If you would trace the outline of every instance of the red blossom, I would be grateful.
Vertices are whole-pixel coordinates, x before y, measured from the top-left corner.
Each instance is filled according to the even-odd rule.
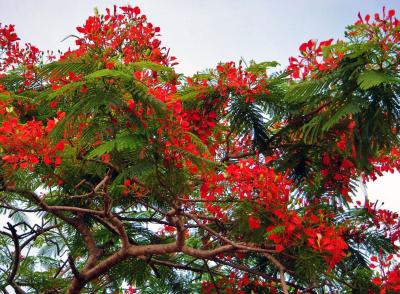
[[[260,228],[261,224],[261,220],[260,219],[256,217],[250,216],[248,220],[250,229],[256,229]]]

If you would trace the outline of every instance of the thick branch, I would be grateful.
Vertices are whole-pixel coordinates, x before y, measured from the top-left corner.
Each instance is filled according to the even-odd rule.
[[[11,271],[7,279],[7,281],[14,289],[17,294],[25,294],[25,290],[24,292],[21,287],[15,282],[15,278],[17,274],[19,266],[20,261],[21,249],[19,242],[19,237],[17,233],[15,228],[9,223],[7,223],[9,229],[11,233],[13,242],[14,244],[14,254],[12,262],[12,266]]]

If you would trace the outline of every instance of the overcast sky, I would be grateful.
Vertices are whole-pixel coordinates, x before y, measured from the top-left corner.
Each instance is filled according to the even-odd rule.
[[[388,0],[384,1],[370,0],[227,0],[146,0],[139,1],[77,0],[63,1],[59,0],[0,0],[0,23],[7,24],[11,23],[16,25],[16,30],[23,42],[30,42],[41,49],[64,50],[71,46],[73,40],[61,41],[64,37],[76,33],[75,28],[83,23],[87,16],[92,15],[94,7],[98,7],[100,11],[115,4],[120,6],[128,3],[134,6],[139,6],[153,24],[161,27],[162,39],[165,46],[171,48],[172,54],[176,56],[180,63],[176,71],[191,75],[199,70],[214,66],[220,61],[237,61],[242,57],[247,60],[266,61],[275,60],[286,66],[288,57],[298,53],[298,48],[301,43],[310,39],[324,40],[329,38],[342,39],[345,26],[355,22],[358,11],[362,14],[380,12],[383,6],[394,9],[400,15],[400,0]],[[368,185],[368,194],[371,199],[379,199],[385,202],[385,206],[400,212],[400,175],[387,175]]]

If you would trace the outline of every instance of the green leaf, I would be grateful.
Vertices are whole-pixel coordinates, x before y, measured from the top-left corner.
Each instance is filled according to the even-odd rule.
[[[322,127],[322,131],[324,131],[324,132],[328,130],[338,123],[343,117],[360,112],[361,110],[358,105],[351,103],[348,104],[341,108],[324,123]]]
[[[129,134],[125,135],[117,135],[116,140],[115,138],[116,149],[117,151],[128,150],[133,150],[142,147],[145,141],[141,135],[135,134]]]
[[[273,68],[281,64],[275,61],[270,61],[258,63],[251,61],[250,64],[250,66],[246,68],[246,71],[257,74],[257,73],[261,73],[266,71],[269,68]]]
[[[6,95],[2,93],[0,93],[0,100],[7,101],[11,99],[16,99],[22,101],[28,101],[32,100],[30,98],[25,96],[19,95],[13,93],[9,93],[9,95]]]
[[[383,83],[399,83],[400,81],[399,79],[385,73],[373,70],[369,70],[371,71],[366,71],[360,74],[357,80],[357,83],[362,90],[367,90]]]
[[[49,64],[45,65],[39,70],[38,75],[39,78],[49,77],[52,78],[59,78],[67,76],[68,74],[72,72],[76,74],[76,73],[80,73],[86,70],[90,69],[90,64],[88,64],[78,59],[71,59],[73,60],[59,61],[55,61]]]
[[[153,62],[147,61],[140,61],[133,63],[133,65],[132,66],[137,70],[149,69],[155,71],[173,72],[173,69],[170,67],[164,66]]]
[[[310,98],[316,96],[320,96],[328,93],[330,89],[330,86],[334,84],[335,80],[331,78],[327,78],[323,79],[306,81],[293,85],[289,90],[285,96],[285,100],[291,103],[295,103],[310,102]]]
[[[102,144],[90,152],[87,156],[88,160],[89,159],[100,156],[104,154],[109,153],[116,148],[116,145],[114,140],[110,141],[109,141]]]
[[[132,134],[128,134],[126,135],[117,135],[116,139],[106,142],[102,144],[90,152],[87,156],[89,159],[100,156],[104,154],[112,152],[114,150],[119,151],[136,149],[144,145],[144,140],[141,136]]]
[[[105,69],[101,69],[103,70],[99,70],[90,74],[85,77],[86,80],[91,80],[103,77],[112,77],[126,79],[133,79],[133,76],[129,74],[122,71],[117,70]]]
[[[267,238],[273,234],[280,234],[284,232],[285,231],[285,227],[283,226],[277,225],[279,226],[276,226],[271,230],[265,233],[264,232],[264,237]]]
[[[202,153],[207,152],[205,153],[209,154],[209,152],[208,148],[201,140],[198,136],[191,132],[186,132],[190,137],[193,144],[195,144],[199,151]]]
[[[84,82],[74,82],[65,85],[58,89],[53,91],[49,94],[48,94],[46,98],[48,102],[55,98],[61,95],[67,94],[69,92],[75,91],[83,85],[84,85]]]

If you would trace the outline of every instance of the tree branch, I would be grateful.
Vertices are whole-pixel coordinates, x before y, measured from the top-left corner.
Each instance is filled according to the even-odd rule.
[[[14,226],[10,224],[12,223],[7,223],[9,229],[11,233],[12,238],[14,245],[14,252],[12,260],[12,264],[11,271],[7,279],[7,283],[13,287],[16,293],[17,294],[25,294],[26,292],[22,290],[22,288],[16,283],[15,278],[17,274],[19,266],[20,261],[21,249],[19,241],[19,237]]]

